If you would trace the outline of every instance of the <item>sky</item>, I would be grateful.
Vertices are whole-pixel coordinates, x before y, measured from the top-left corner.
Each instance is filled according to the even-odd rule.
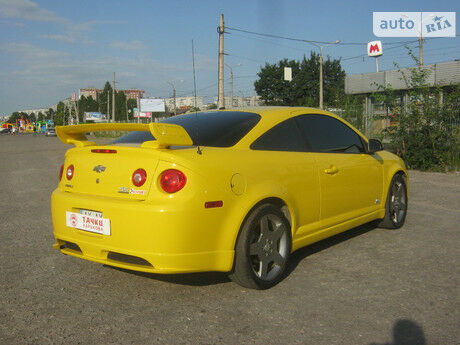
[[[377,11],[431,11],[458,12],[460,2],[443,0],[367,1],[245,0],[196,0],[192,1],[102,0],[57,1],[45,0],[0,0],[0,116],[26,109],[48,107],[70,96],[80,88],[93,87],[102,88],[107,80],[111,81],[116,71],[117,88],[138,88],[146,91],[146,97],[171,97],[173,83],[179,96],[193,96],[192,41],[194,40],[197,95],[204,97],[205,102],[212,102],[217,95],[218,23],[222,12],[227,29],[224,38],[225,63],[233,69],[235,96],[255,96],[253,84],[261,67],[267,63],[275,63],[284,58],[299,60],[312,51],[317,52],[318,48],[308,43],[257,36],[236,29],[310,40],[329,42],[362,43],[362,45],[332,45],[323,49],[323,55],[342,60],[342,66],[348,74],[375,72],[375,59],[360,55],[367,53],[365,43],[378,39],[372,32],[372,12]],[[459,37],[426,40],[424,44],[424,63],[429,64],[458,59],[460,54]],[[394,69],[394,62],[403,67],[415,65],[404,46],[395,43],[415,38],[381,38],[384,54],[379,60],[380,70]],[[229,67],[225,67],[225,93],[229,95]],[[408,44],[418,56],[418,43]]]

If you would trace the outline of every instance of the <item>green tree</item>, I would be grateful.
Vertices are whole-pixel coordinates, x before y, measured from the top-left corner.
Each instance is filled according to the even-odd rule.
[[[102,114],[106,114],[108,118],[111,118],[112,106],[112,87],[108,81],[107,81],[102,92],[99,97],[99,110]],[[107,100],[109,94],[109,112],[107,115]]]
[[[44,114],[41,112],[39,112],[37,118],[38,121],[43,121],[44,119]]]
[[[314,106],[318,106],[319,98],[319,54],[312,52],[309,59],[304,56],[302,61],[298,61],[285,59],[273,64],[266,63],[258,73],[259,79],[255,81],[254,86],[257,93],[267,105]],[[340,60],[336,59],[332,60],[328,57],[323,63],[323,90],[324,104],[331,106],[335,106],[344,100],[344,87],[345,73],[340,64]],[[292,67],[292,81],[284,81],[284,67]]]
[[[127,102],[128,110],[128,114],[129,120],[133,120],[134,118],[134,111],[133,109],[137,107],[137,100],[135,99],[128,99]]]
[[[35,113],[34,114],[33,112],[29,114],[28,118],[30,122],[36,122],[37,120]]]
[[[460,118],[460,89],[458,85],[444,88],[430,86],[427,81],[433,70],[417,67],[409,69],[409,73],[404,74],[401,70],[401,77],[404,81],[408,90],[407,103],[401,101],[401,94],[385,86],[380,86],[381,93],[376,93],[374,96],[377,102],[383,103],[391,111],[384,117],[394,125],[387,128],[384,133],[390,140],[395,150],[405,161],[407,166],[412,169],[443,171],[459,168],[459,130],[458,125]]]
[[[57,104],[57,108],[56,113],[53,119],[55,125],[63,125],[66,117],[66,112],[67,110],[64,103],[62,101]]]
[[[364,123],[363,119],[364,115],[363,112],[363,108],[364,96],[360,95],[345,95],[341,100],[337,106],[336,114],[340,116],[346,120],[358,129],[360,130],[364,130]]]
[[[87,96],[89,97],[82,96],[78,101],[78,105],[79,121],[83,123],[84,117],[84,113],[87,112],[97,112],[99,107],[98,102],[91,97],[93,96]]]
[[[15,122],[21,118],[21,117],[19,112],[13,112],[9,118],[8,118],[7,122],[12,123],[17,123]]]
[[[51,108],[50,107],[46,113],[46,120],[53,120],[55,113],[55,111]]]
[[[126,95],[122,92],[116,92],[115,95],[115,120],[118,121],[126,121],[127,117],[126,118],[127,102]]]

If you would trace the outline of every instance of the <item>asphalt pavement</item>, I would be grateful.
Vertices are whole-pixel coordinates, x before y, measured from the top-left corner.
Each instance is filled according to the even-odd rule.
[[[54,137],[27,135],[0,135],[0,344],[319,344],[401,345],[406,344],[460,344],[459,272],[460,175],[452,174],[410,172],[410,195],[408,216],[404,228],[397,230],[387,230],[368,225],[360,227],[300,250],[293,254],[287,278],[271,290],[259,291],[245,289],[231,282],[221,273],[209,273],[167,276],[141,273],[118,269],[60,254],[52,248],[54,242],[50,210],[50,196],[58,181],[58,175],[67,147]]]

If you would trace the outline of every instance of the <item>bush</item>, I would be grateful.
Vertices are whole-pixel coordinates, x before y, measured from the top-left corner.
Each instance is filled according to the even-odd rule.
[[[430,86],[426,82],[432,70],[417,67],[409,69],[410,72],[405,75],[401,72],[401,77],[405,82],[408,88],[407,102],[401,102],[401,97],[399,93],[384,86],[380,86],[381,93],[374,94],[376,101],[381,102],[390,110],[388,116],[383,116],[393,124],[384,131],[384,135],[390,139],[391,145],[405,161],[407,166],[412,169],[438,171],[459,170],[459,132],[458,128],[460,107],[460,90],[458,85],[443,88]]]

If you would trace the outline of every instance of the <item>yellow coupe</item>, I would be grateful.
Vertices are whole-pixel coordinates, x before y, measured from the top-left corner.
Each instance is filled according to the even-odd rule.
[[[408,178],[404,162],[398,156],[383,150],[379,140],[369,140],[344,120],[328,112],[312,108],[263,107],[249,109],[206,112],[171,117],[159,123],[141,124],[89,124],[55,127],[59,140],[76,146],[67,151],[60,173],[60,181],[50,200],[56,242],[54,248],[65,254],[117,267],[155,273],[179,273],[205,271],[228,271],[232,280],[245,287],[263,289],[273,286],[283,278],[289,255],[299,248],[370,221],[379,220],[382,227],[399,228],[404,224],[408,201]],[[84,133],[111,130],[130,132],[106,145],[98,145],[88,140]]]

